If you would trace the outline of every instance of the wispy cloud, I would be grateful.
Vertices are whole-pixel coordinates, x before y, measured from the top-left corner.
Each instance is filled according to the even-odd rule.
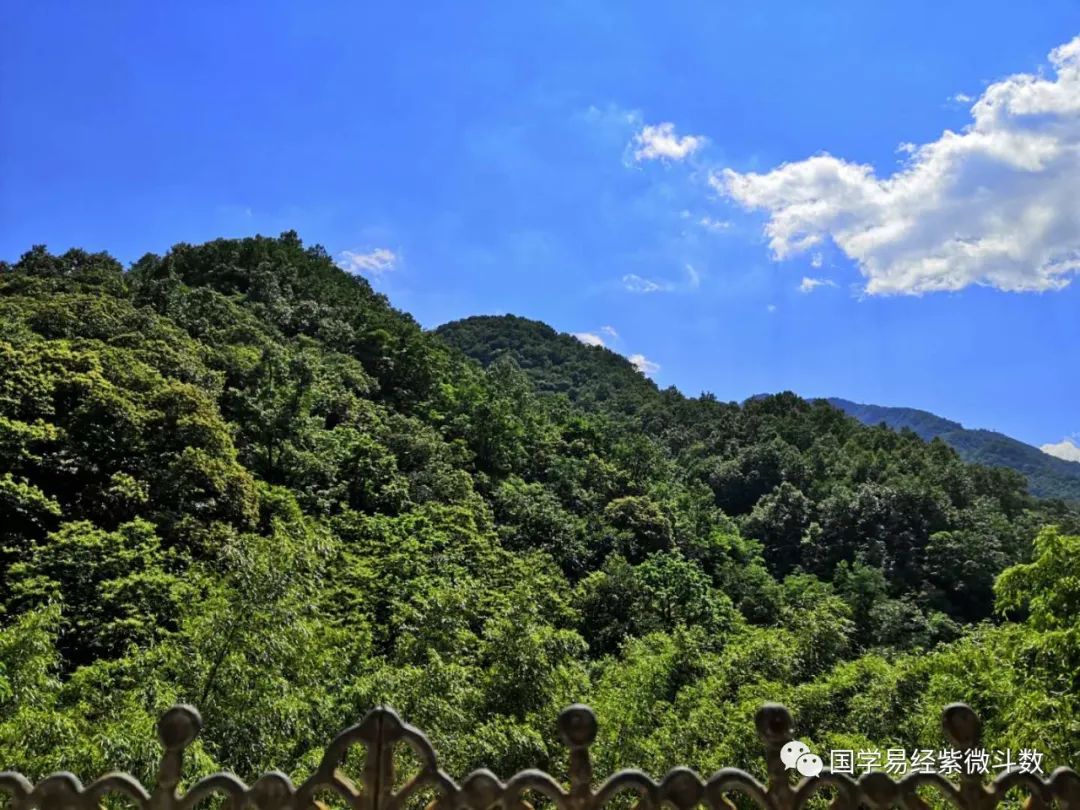
[[[650,279],[634,274],[627,274],[622,277],[622,281],[624,289],[629,292],[646,294],[650,293],[671,291],[672,287],[669,282],[661,282]]]
[[[605,325],[600,327],[600,331],[605,334],[612,338],[618,338],[619,336],[617,330],[613,326]]]
[[[364,273],[378,276],[395,269],[398,262],[398,256],[392,251],[386,248],[377,248],[364,252],[353,250],[345,250],[338,255],[337,266],[355,275]]]
[[[800,292],[806,294],[813,292],[817,288],[825,286],[830,287],[837,287],[836,283],[829,279],[824,279],[808,277],[803,277],[799,287]]]
[[[868,294],[918,294],[984,285],[1007,291],[1043,291],[1064,288],[1080,268],[1080,207],[1074,203],[1080,180],[1080,40],[1079,36],[1049,53],[1050,74],[1014,74],[992,84],[971,104],[971,123],[960,132],[945,131],[939,139],[913,149],[901,169],[888,177],[878,177],[873,167],[825,154],[781,165],[762,174],[725,169],[710,178],[715,188],[748,209],[764,210],[769,217],[764,231],[777,260],[805,251],[829,239],[859,266]]]
[[[685,267],[688,279],[688,286],[692,289],[696,289],[700,286],[702,277],[700,272],[692,265],[688,263]]]
[[[571,335],[584,344],[591,346],[602,347],[607,346],[604,340],[601,336],[591,332],[578,332]]]
[[[626,274],[621,278],[623,289],[629,292],[643,294],[672,292],[694,290],[700,287],[704,274],[693,265],[687,263],[684,267],[685,281],[676,281],[665,279],[656,279],[646,278],[636,274]]]
[[[768,304],[766,307],[766,311],[770,314],[774,314],[777,310],[777,306],[774,304]]]
[[[702,217],[698,220],[698,224],[703,228],[712,232],[720,232],[728,230],[732,227],[732,223],[727,220],[722,220],[713,218],[706,215]]]
[[[678,136],[675,131],[675,125],[669,121],[655,125],[645,125],[634,137],[632,145],[634,159],[639,162],[649,160],[681,161],[699,149],[706,141],[705,137],[690,135]]]
[[[645,355],[639,353],[631,355],[627,358],[637,369],[641,373],[647,375],[651,375],[659,371],[661,367],[659,363],[653,361],[645,357]]]
[[[1072,438],[1065,438],[1060,443],[1054,444],[1049,443],[1041,446],[1040,448],[1043,452],[1061,459],[1080,462],[1080,446],[1077,445]]]

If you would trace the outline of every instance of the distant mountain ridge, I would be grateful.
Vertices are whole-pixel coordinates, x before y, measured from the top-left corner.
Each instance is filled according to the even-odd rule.
[[[885,424],[896,430],[908,428],[927,441],[940,438],[956,450],[965,461],[985,465],[1009,468],[1021,473],[1028,479],[1032,495],[1080,502],[1080,463],[1057,458],[1046,453],[1037,448],[998,432],[981,429],[968,429],[959,423],[920,409],[862,404],[839,398],[827,398],[830,404],[867,425]]]
[[[640,373],[625,357],[607,348],[588,345],[541,322],[515,315],[474,316],[447,323],[433,330],[438,337],[486,367],[503,355],[512,358],[528,375],[538,392],[565,395],[577,406],[625,415],[639,414],[645,403],[663,410],[671,409],[681,397],[672,388],[662,392],[651,379]],[[1016,471],[1027,479],[1030,493],[1041,498],[1056,498],[1080,505],[1080,464],[1051,456],[1037,448],[995,431],[967,429],[962,424],[920,409],[862,404],[839,398],[828,398],[823,401],[867,426],[883,424],[897,431],[907,428],[927,442],[939,437],[966,462]],[[773,395],[763,394],[749,397],[745,403],[771,400]]]

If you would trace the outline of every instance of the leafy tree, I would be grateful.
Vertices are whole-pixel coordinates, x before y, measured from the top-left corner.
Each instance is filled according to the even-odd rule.
[[[812,503],[799,489],[785,481],[759,500],[742,524],[743,532],[748,536],[760,540],[766,550],[765,557],[771,571],[780,578],[802,564],[802,539],[811,522],[812,512]]]
[[[115,532],[104,532],[85,521],[66,524],[31,551],[28,560],[12,564],[7,575],[11,590],[7,610],[18,614],[30,608],[58,605],[61,609],[59,649],[67,666],[73,668],[99,658],[112,658],[124,653],[129,647],[147,645],[176,629],[182,603],[191,594],[182,579],[168,570],[176,565],[162,550],[152,525],[142,520],[123,525]]]
[[[667,517],[656,503],[647,497],[629,496],[613,500],[605,508],[603,514],[605,533],[605,543],[633,563],[640,562],[649,554],[669,548],[672,542],[672,528]]]

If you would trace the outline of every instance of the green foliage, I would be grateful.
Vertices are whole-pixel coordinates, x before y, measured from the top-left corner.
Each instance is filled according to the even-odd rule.
[[[966,429],[960,424],[917,409],[864,405],[836,398],[827,400],[833,405],[868,425],[885,424],[896,430],[909,429],[925,440],[939,439],[950,446],[967,462],[1010,469],[1024,476],[1032,493],[1044,498],[1056,498],[1080,504],[1080,463],[1064,460],[1051,456],[1032,446],[994,431]]]
[[[99,658],[114,658],[134,646],[148,646],[164,634],[175,630],[186,588],[183,580],[167,570],[176,566],[166,558],[151,524],[140,520],[121,526],[116,532],[106,532],[85,521],[66,524],[30,550],[27,560],[14,563],[8,570],[10,597],[6,612],[19,613],[36,607],[54,604],[61,606],[60,649],[64,662],[72,668]]]
[[[153,721],[174,700],[198,703],[206,722],[188,777],[225,765],[248,777],[275,767],[309,773],[333,732],[374,705],[388,702],[429,733],[455,774],[485,765],[504,777],[526,766],[564,767],[553,721],[563,704],[591,701],[602,719],[597,768],[760,765],[751,716],[763,700],[786,700],[796,709],[806,739],[823,744],[936,743],[936,707],[957,698],[975,703],[996,732],[1061,760],[1075,752],[1079,659],[1076,516],[1066,504],[1035,501],[1017,475],[966,464],[943,443],[856,423],[828,405],[785,394],[735,404],[659,390],[623,358],[522,318],[474,318],[427,333],[377,293],[290,232],[276,239],[221,240],[141,258],[126,274],[108,255],[34,248],[0,274],[0,762],[36,776],[64,767],[88,778],[116,766],[150,779],[156,756]],[[1049,733],[1036,720],[1052,710],[1064,719]]]

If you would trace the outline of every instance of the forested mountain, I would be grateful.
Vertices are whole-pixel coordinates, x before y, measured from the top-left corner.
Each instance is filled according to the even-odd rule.
[[[658,389],[618,356],[519,318],[469,319],[429,333],[291,231],[279,237],[182,244],[124,269],[107,255],[35,247],[0,272],[0,764],[37,776],[63,766],[86,778],[117,766],[148,776],[154,769],[153,722],[175,700],[198,704],[206,720],[189,775],[226,765],[247,778],[272,767],[307,774],[333,733],[376,703],[388,703],[429,732],[454,775],[484,765],[504,776],[526,766],[565,767],[553,722],[561,706],[583,700],[599,710],[598,773],[631,764],[661,772],[678,761],[707,771],[722,765],[761,766],[751,716],[763,700],[785,701],[796,713],[800,738],[818,747],[936,746],[941,705],[963,699],[977,707],[997,745],[1040,749],[1055,764],[1075,755],[1080,707],[1080,541],[1075,515],[1061,504],[1035,500],[1016,472],[967,464],[943,442],[860,424],[827,404],[783,394],[740,405]]]
[[[940,438],[956,451],[963,460],[974,463],[1013,469],[1025,476],[1032,494],[1045,498],[1058,498],[1080,503],[1080,463],[1054,457],[1032,446],[995,431],[964,428],[961,424],[919,409],[868,405],[830,397],[829,403],[868,425],[885,424],[894,429],[910,429],[926,441]]]
[[[512,358],[516,366],[526,372],[537,393],[564,394],[570,401],[587,409],[632,415],[646,402],[656,402],[657,386],[623,356],[605,348],[588,346],[569,334],[561,333],[541,322],[511,315],[503,316],[476,316],[442,325],[435,332],[445,341],[486,367],[502,356]]]

